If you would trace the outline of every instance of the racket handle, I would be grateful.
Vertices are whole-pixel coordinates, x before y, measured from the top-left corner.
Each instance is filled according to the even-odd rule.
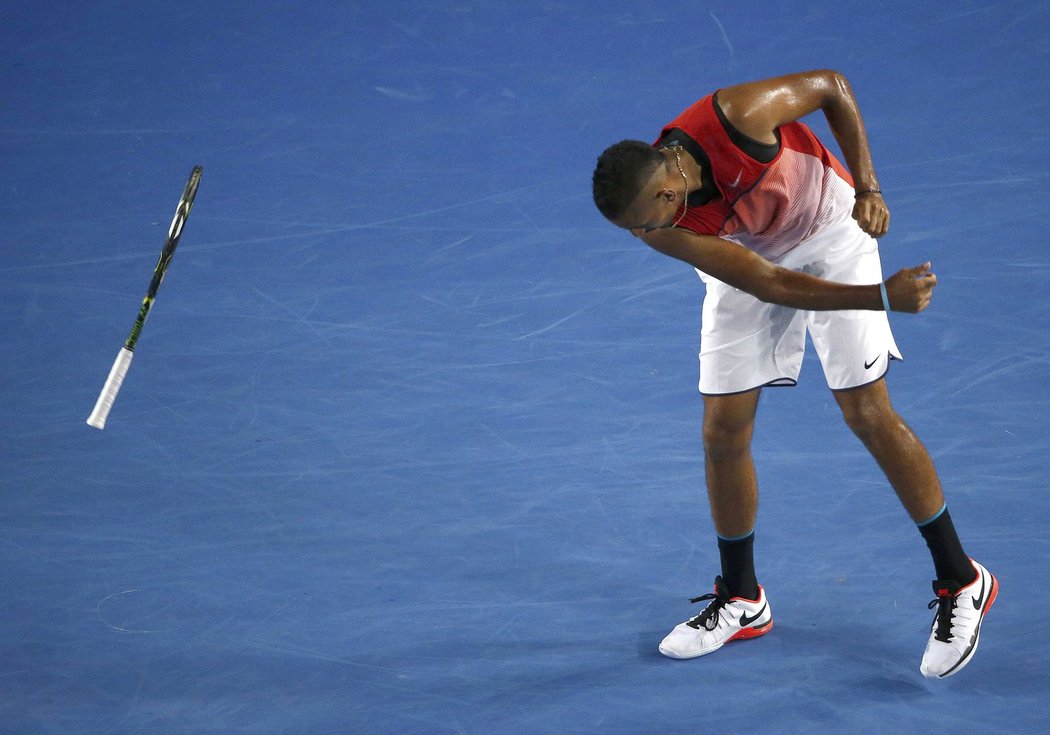
[[[92,412],[87,420],[87,424],[100,430],[104,428],[108,416],[132,361],[133,352],[122,346],[115,360]]]

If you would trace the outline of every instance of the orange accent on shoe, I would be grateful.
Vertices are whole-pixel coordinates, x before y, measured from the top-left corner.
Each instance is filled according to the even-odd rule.
[[[757,597],[753,599],[741,596],[737,596],[729,597],[730,601],[738,600],[749,603],[756,604],[761,600],[764,594],[764,588],[760,585],[758,585],[759,592]]]
[[[995,601],[997,597],[999,589],[999,584],[995,575],[988,572],[992,579],[992,588],[987,602],[984,607],[983,613],[987,613],[987,612]]]

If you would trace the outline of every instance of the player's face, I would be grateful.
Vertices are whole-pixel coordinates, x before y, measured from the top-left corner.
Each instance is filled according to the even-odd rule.
[[[635,237],[660,229],[670,227],[673,223],[681,203],[680,193],[673,188],[674,180],[669,178],[665,167],[659,167],[650,180],[640,192],[633,203],[621,217],[613,221],[616,225],[631,232]]]

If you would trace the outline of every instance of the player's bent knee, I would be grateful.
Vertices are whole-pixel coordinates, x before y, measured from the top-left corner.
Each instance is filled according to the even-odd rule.
[[[867,437],[876,435],[887,428],[896,425],[900,420],[895,411],[888,402],[872,401],[856,401],[841,404],[844,421],[854,434],[863,440]]]

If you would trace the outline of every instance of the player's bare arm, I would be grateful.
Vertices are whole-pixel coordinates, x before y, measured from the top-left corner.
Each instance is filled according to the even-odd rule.
[[[882,196],[872,160],[862,117],[852,89],[844,76],[832,70],[816,70],[738,85],[719,90],[719,103],[728,120],[741,132],[761,142],[772,143],[776,141],[773,131],[779,126],[799,119],[818,110],[824,114],[841,150],[858,192],[853,216],[863,230],[874,237],[881,237],[888,231],[890,217],[888,208]]]
[[[660,229],[634,233],[654,250],[687,263],[714,277],[763,301],[805,310],[829,310],[852,309],[883,310],[879,285],[850,285],[828,281],[805,273],[779,267],[744,247],[721,238],[700,235],[681,229]],[[937,278],[930,270],[930,262],[915,267],[902,269],[885,282],[891,310],[915,313],[924,310],[929,304]]]

